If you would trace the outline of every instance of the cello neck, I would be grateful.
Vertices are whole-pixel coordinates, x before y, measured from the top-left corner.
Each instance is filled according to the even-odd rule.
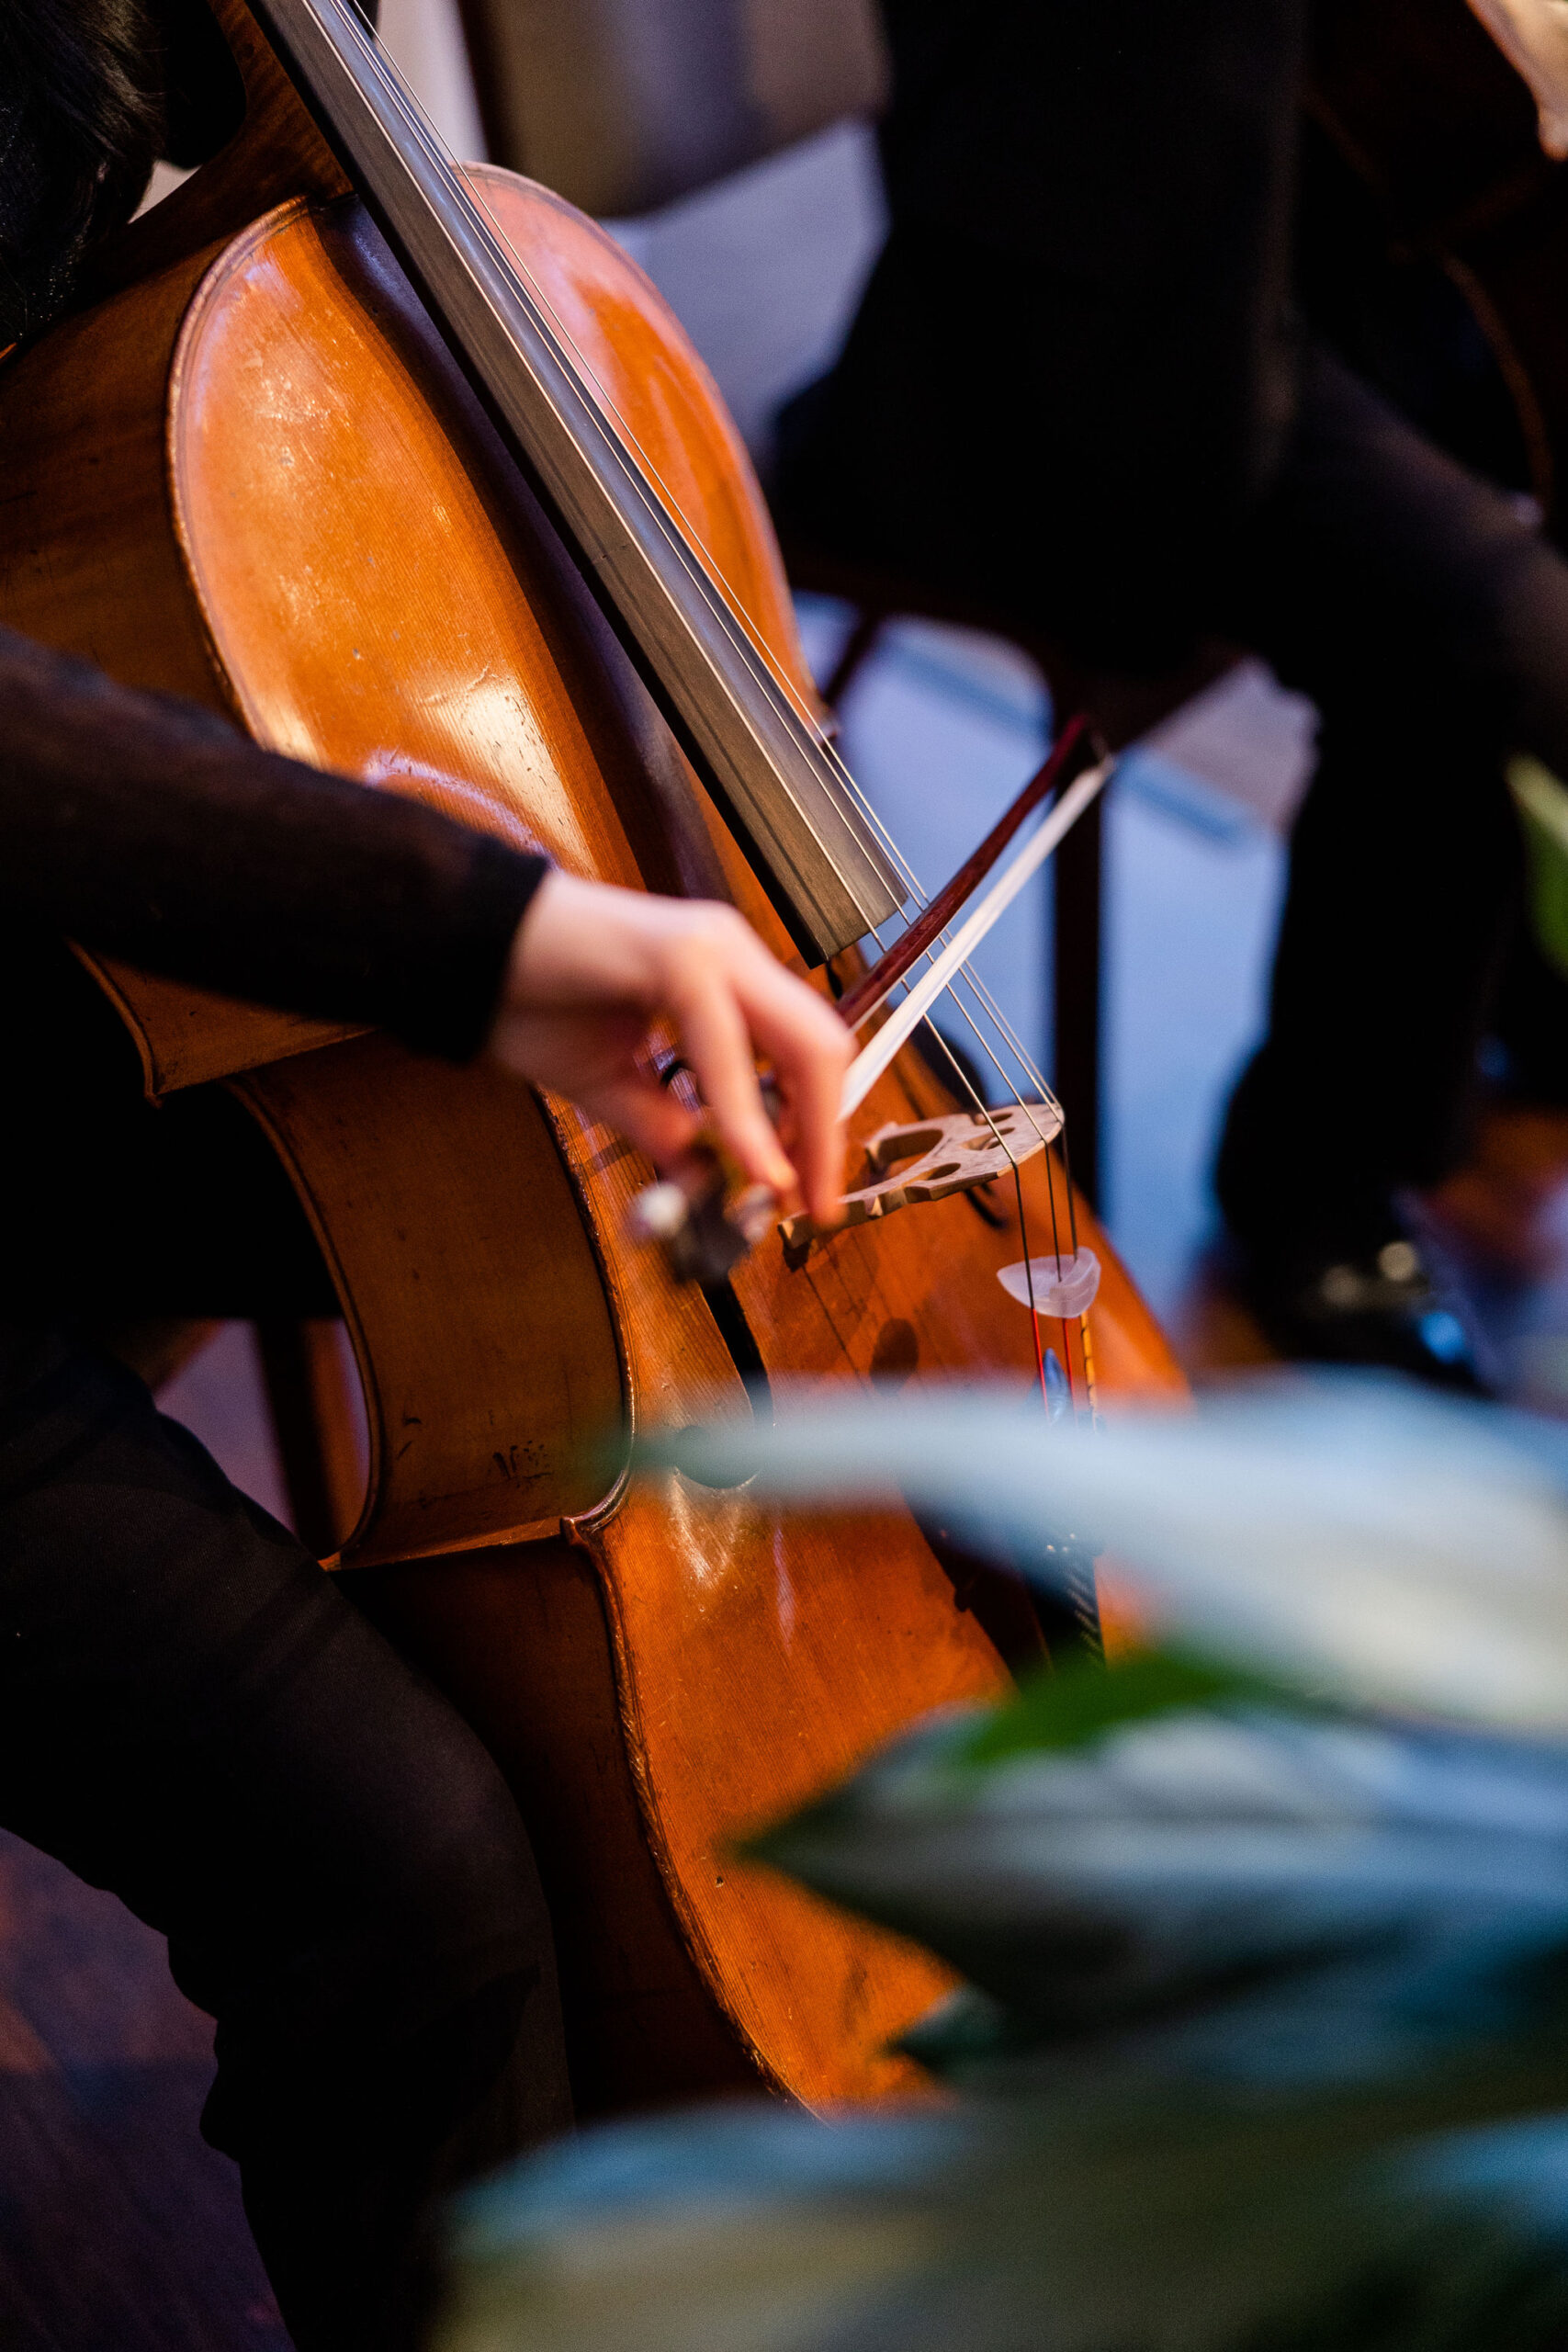
[[[696,765],[807,961],[818,962],[864,935],[903,903],[904,888],[831,762],[820,728],[776,673],[604,413],[560,334],[412,100],[396,68],[350,0],[246,0],[327,141],[416,285],[436,324],[577,555],[591,586]]]

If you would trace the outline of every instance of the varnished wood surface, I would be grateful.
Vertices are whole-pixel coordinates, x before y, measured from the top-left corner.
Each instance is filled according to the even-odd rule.
[[[13,1839],[0,1838],[0,2341],[11,2352],[288,2352],[243,2224],[232,2167],[200,2142],[196,2122],[210,2075],[209,2027],[169,1984],[161,1941],[120,1907]],[[553,1657],[563,1679],[592,1649],[581,1626],[603,1621],[592,1562],[558,1545],[526,1597],[518,1592],[520,1556],[499,1548],[366,1576],[356,1596],[412,1630],[437,1671],[464,1675],[471,1710],[512,1775],[559,1811],[552,1849],[578,1855],[626,1797],[603,1672],[589,1672],[571,1699],[590,1770],[557,1772],[532,1707],[514,1704]],[[624,2098],[626,2082],[640,2080],[649,2099],[746,2079],[743,2054],[714,2008],[691,2000],[686,1961],[646,1853],[636,1887],[547,1870],[567,1984],[577,1988],[572,2061],[587,2113]],[[1487,1116],[1471,1162],[1425,1204],[1499,1349],[1516,1333],[1568,1344],[1568,1113],[1506,1109]],[[1200,1380],[1268,1358],[1211,1262],[1196,1266],[1187,1305],[1173,1325],[1187,1371]],[[236,1384],[226,1425],[203,1431],[224,1457],[254,1449],[260,1393]],[[604,2001],[593,2009],[578,1955],[598,1955]],[[483,1626],[486,1637],[452,1657],[460,1617]],[[468,1584],[460,1611],[442,1599],[449,1577]],[[637,1852],[635,1797],[625,1849]],[[619,1892],[626,1906],[618,1918],[605,1902]]]
[[[598,1270],[552,1136],[532,1095],[498,1074],[468,1073],[421,1062],[384,1037],[372,1037],[255,1072],[239,1090],[274,1140],[313,1220],[347,1315],[362,1376],[370,1430],[369,1491],[363,1518],[335,1531],[360,1564],[511,1538],[592,1505],[605,1476],[592,1453],[621,1411],[620,1360]]]
[[[4,450],[4,533],[0,535],[0,612],[9,626],[97,662],[123,683],[186,695],[230,715],[223,682],[212,667],[169,523],[164,396],[174,344],[193,290],[231,238],[279,195],[329,198],[345,189],[344,178],[239,0],[212,0],[246,88],[246,120],[222,153],[96,254],[78,294],[90,306],[0,371],[0,450]],[[306,1048],[343,1031],[176,987],[107,959],[89,959],[139,1042],[150,1093],[158,1094]]]
[[[807,709],[821,707],[799,640],[788,584],[765,504],[743,445],[714,380],[658,289],[598,224],[539,185],[492,166],[478,166],[468,175],[471,185],[534,293],[541,298],[630,453],[643,463],[671,517],[699,553],[754,642],[766,648]]]
[[[200,616],[171,526],[166,455],[166,391],[173,354],[190,300],[220,247],[209,244],[64,322],[20,359],[0,368],[0,445],[6,528],[0,535],[0,616],[9,627],[95,662],[126,684],[184,695],[230,717],[233,707],[211,661]],[[119,1009],[141,1052],[149,1091],[157,1094],[271,1060],[344,1033],[286,1014],[237,1004],[137,972],[107,959],[86,957]]]
[[[820,2104],[907,2088],[913,2075],[884,2048],[946,1984],[932,1962],[727,1857],[732,1837],[821,1789],[931,1705],[1000,1688],[1001,1662],[906,1514],[849,1532],[792,1521],[676,1476],[627,1496],[587,1442],[624,1416],[633,1428],[750,1412],[737,1358],[703,1295],[673,1285],[660,1253],[627,1244],[624,1212],[649,1170],[613,1136],[499,1080],[429,1068],[380,1038],[238,1055],[230,1010],[198,1006],[176,1038],[186,1071],[225,1052],[310,1211],[354,1335],[371,1423],[370,1496],[344,1559],[386,1580],[386,1607],[507,1758],[571,1949],[581,2071],[599,2104],[750,2079]],[[118,628],[91,649],[124,675],[164,664],[269,743],[546,848],[570,869],[626,883],[710,874],[786,957],[784,934],[729,835],[680,772],[595,615],[362,209],[347,200],[284,203],[197,268],[171,264],[158,300],[133,287],[71,325],[73,381],[106,386],[112,427],[141,469],[138,499],[103,498],[106,563],[95,569],[91,491],[59,514],[74,585],[39,633]],[[1002,1186],[838,1236],[792,1261],[773,1236],[735,1277],[747,1349],[775,1381],[989,1374],[1032,1379],[1030,1320],[996,1283],[1003,1265],[1051,1245],[1051,1169],[1043,1154],[1023,1171],[1028,1233]],[[487,174],[485,194],[520,251],[624,372],[611,394],[678,512],[798,671],[799,650],[759,492],[710,384],[653,292],[611,243],[538,191]],[[1094,1327],[1103,1398],[1179,1387],[1173,1360],[1101,1236],[1079,1219],[1107,1267]],[[49,426],[11,386],[17,413],[34,416],[19,483],[34,520],[30,580],[56,577],[51,484],[92,439],[88,405]],[[953,1107],[908,1052],[863,1105],[864,1131]],[[119,997],[166,1068],[171,1011],[121,980]],[[139,634],[120,618],[148,542]],[[154,357],[117,362],[113,348],[150,327]],[[1081,1380],[1076,1333],[1058,1341]]]

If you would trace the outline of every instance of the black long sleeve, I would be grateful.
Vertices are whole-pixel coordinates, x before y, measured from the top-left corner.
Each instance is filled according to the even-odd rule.
[[[0,629],[0,908],[10,920],[49,928],[150,971],[294,1012],[384,1026],[412,1046],[461,1061],[479,1049],[492,1019],[513,937],[547,865],[403,799],[265,752],[198,707],[121,688],[98,671]]]

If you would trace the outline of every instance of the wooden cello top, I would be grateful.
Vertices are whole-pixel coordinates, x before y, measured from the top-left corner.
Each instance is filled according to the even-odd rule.
[[[927,1707],[1001,1687],[998,1650],[926,1534],[896,1505],[877,1530],[805,1524],[681,1475],[629,1494],[592,1444],[608,1429],[750,1414],[744,1374],[816,1382],[1033,1373],[1032,1326],[997,1275],[1044,1241],[1066,1201],[1062,1170],[1039,1153],[1010,1187],[949,1196],[789,1254],[773,1235],[718,1298],[671,1283],[658,1254],[628,1246],[624,1210],[649,1172],[614,1135],[497,1077],[430,1067],[384,1039],[282,1033],[245,1009],[162,999],[137,975],[115,975],[161,1084],[231,1072],[307,1204],[354,1338],[371,1430],[370,1488],[343,1555],[503,1758],[540,1848],[595,2104],[763,2081],[817,2103],[911,2088],[914,2073],[886,2044],[948,1982],[924,1957],[728,1859],[731,1838],[829,1781]],[[276,144],[243,170],[242,146],[138,226],[96,303],[0,375],[0,445],[17,537],[0,562],[0,611],[139,683],[175,687],[237,715],[262,739],[546,846],[581,872],[670,887],[704,861],[775,947],[791,953],[777,910],[651,716],[648,695],[367,213],[254,49],[247,68]],[[669,497],[805,688],[765,510],[712,387],[649,286],[595,230],[525,183],[482,175],[486,197],[585,349]],[[1078,1235],[1106,1261],[1092,1342],[1103,1400],[1180,1385],[1150,1316],[1080,1204]],[[866,1103],[867,1130],[947,1114],[953,1097],[907,1052]],[[1084,1334],[1053,1330],[1082,1395]]]

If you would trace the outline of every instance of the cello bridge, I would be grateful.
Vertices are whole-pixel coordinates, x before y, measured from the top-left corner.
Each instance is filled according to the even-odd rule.
[[[1033,1158],[1060,1134],[1064,1120],[1055,1103],[1015,1103],[991,1110],[953,1114],[910,1124],[884,1125],[865,1140],[866,1181],[845,1194],[840,1229],[877,1220],[907,1207],[941,1200],[990,1182]],[[829,1238],[802,1212],[781,1221],[779,1229],[788,1250],[802,1251],[816,1238]]]

